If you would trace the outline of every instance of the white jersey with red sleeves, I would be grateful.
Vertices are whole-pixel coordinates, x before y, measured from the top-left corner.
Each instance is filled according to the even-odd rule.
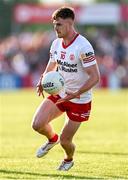
[[[63,39],[59,38],[53,41],[50,51],[50,62],[57,62],[58,66],[58,70],[65,80],[65,91],[68,92],[75,92],[80,89],[81,85],[82,87],[84,85],[88,78],[88,74],[86,72],[86,67],[96,64],[96,61],[93,48],[92,47],[88,40],[86,38],[79,34],[77,34],[70,44],[67,45],[69,46],[65,46],[63,42]],[[90,90],[86,92],[85,92],[80,95],[80,97],[72,99],[69,101],[76,103],[83,104],[88,102],[91,101],[92,97],[91,90]],[[66,95],[64,91],[59,94],[62,98],[63,97]]]

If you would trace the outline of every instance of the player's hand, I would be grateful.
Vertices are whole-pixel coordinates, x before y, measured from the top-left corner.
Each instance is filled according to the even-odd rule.
[[[75,98],[79,98],[79,96],[77,92],[73,93],[67,93],[66,91],[66,96],[63,98],[59,99],[56,103],[57,104],[68,101]]]
[[[43,88],[41,84],[41,83],[40,79],[36,86],[37,90],[37,92],[38,96],[42,95],[44,99]]]

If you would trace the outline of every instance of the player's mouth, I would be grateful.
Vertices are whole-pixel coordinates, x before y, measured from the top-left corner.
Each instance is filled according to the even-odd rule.
[[[59,33],[61,32],[57,31],[56,30],[57,34],[61,34]]]
[[[61,32],[56,32],[58,37],[62,36],[61,35]]]

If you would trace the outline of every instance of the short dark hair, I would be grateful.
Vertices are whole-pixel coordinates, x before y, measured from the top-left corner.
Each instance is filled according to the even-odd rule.
[[[59,18],[65,19],[70,18],[73,20],[75,19],[75,14],[73,9],[69,7],[62,7],[58,9],[52,14],[52,19],[55,20],[57,20]]]

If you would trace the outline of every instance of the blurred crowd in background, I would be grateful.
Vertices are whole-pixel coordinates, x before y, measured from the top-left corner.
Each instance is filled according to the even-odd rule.
[[[44,70],[47,64],[49,57],[49,50],[51,42],[53,39],[53,32],[38,32],[34,33],[30,32],[24,32],[17,35],[12,35],[0,41],[0,74],[3,74],[1,82],[1,88],[12,87],[30,87],[35,86],[39,78],[39,77]],[[6,78],[6,83],[5,81]],[[15,79],[14,81],[12,80]],[[17,84],[12,84],[15,83]]]
[[[34,87],[36,84],[41,74],[44,70],[46,66],[49,59],[49,50],[52,42],[56,37],[52,29],[51,31],[39,32],[22,32],[18,34],[9,36],[3,39],[0,39],[0,88],[23,87]],[[128,87],[128,31],[124,28],[119,28],[111,34],[109,28],[92,28],[87,31],[85,27],[85,30],[81,32],[92,44],[94,48],[101,75],[101,80],[98,86],[104,88],[110,87],[111,89],[124,88]],[[15,81],[12,80],[15,78]]]

